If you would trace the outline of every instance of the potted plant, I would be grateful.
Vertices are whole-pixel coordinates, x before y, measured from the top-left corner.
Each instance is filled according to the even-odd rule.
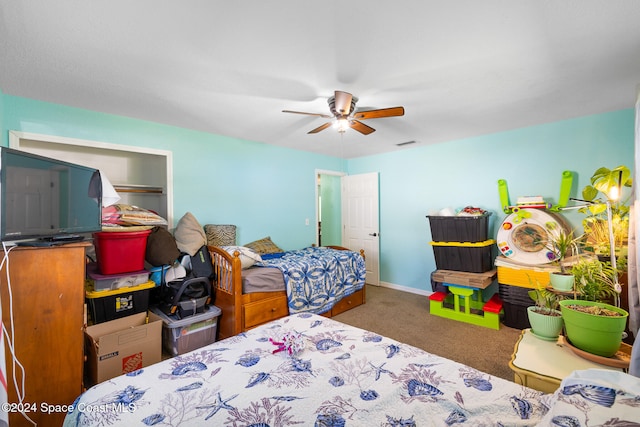
[[[532,334],[539,338],[546,340],[556,340],[562,331],[563,325],[563,320],[561,311],[559,311],[559,300],[562,298],[553,292],[546,289],[538,283],[538,287],[528,291],[529,297],[534,301],[535,305],[527,307],[527,312]]]
[[[582,258],[572,266],[571,271],[575,279],[575,294],[574,299],[580,299],[590,301],[617,304],[616,298],[619,296],[615,289],[615,284],[614,277],[615,273],[609,261],[602,261],[595,257],[591,256]]]
[[[575,276],[576,299],[569,299],[560,301],[560,308],[564,322],[567,337],[571,344],[580,349],[604,357],[611,357],[619,350],[628,317],[628,312],[614,305],[604,302],[612,298],[617,304],[618,294],[614,289],[615,282],[614,278],[617,273],[608,261],[604,262],[596,259],[584,259],[575,264],[572,269]]]
[[[624,255],[624,247],[626,249],[629,224],[629,202],[631,194],[624,196],[619,192],[623,187],[630,188],[633,182],[631,173],[628,167],[622,165],[612,169],[601,167],[594,172],[590,179],[590,184],[584,187],[582,191],[583,201],[590,203],[578,211],[587,215],[582,222],[586,237],[586,242],[595,254],[610,256],[610,239],[607,212],[607,201],[611,208],[614,245],[620,255]]]
[[[554,258],[554,262],[559,266],[560,272],[550,272],[550,282],[552,287],[558,291],[567,292],[573,290],[574,281],[574,277],[570,269],[567,268],[566,262],[566,258],[571,255],[577,255],[579,251],[579,247],[582,236],[575,237],[574,230],[568,231],[562,228],[555,230],[547,230],[548,240],[546,245],[550,252],[550,256]]]

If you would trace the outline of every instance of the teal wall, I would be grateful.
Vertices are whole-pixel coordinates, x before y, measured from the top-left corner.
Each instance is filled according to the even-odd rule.
[[[633,169],[634,143],[634,110],[623,110],[615,112],[585,117],[489,135],[453,141],[441,144],[413,148],[388,154],[358,158],[349,162],[349,174],[380,172],[380,194],[381,281],[417,289],[430,290],[430,274],[436,267],[432,247],[430,225],[426,215],[446,207],[457,209],[470,205],[480,207],[492,212],[490,219],[490,238],[495,238],[496,228],[505,217],[501,209],[497,184],[498,179],[506,179],[512,203],[520,196],[542,196],[556,203],[559,196],[561,175],[564,170],[574,171],[574,184],[571,196],[580,198],[581,189],[588,184],[592,173],[600,166],[613,167],[624,164]],[[581,228],[582,215],[574,211],[566,211],[563,215],[575,227]]]
[[[633,168],[634,144],[634,114],[630,109],[422,147],[408,147],[397,152],[354,159],[346,162],[349,174],[380,172],[381,281],[389,285],[425,291],[430,290],[429,275],[435,268],[429,225],[426,215],[446,207],[459,208],[470,204],[492,211],[490,237],[495,237],[495,228],[503,219],[497,189],[498,178],[507,180],[512,201],[519,196],[539,195],[557,201],[562,170],[570,170],[576,174],[572,196],[579,197],[579,191],[599,166],[614,167],[623,163]],[[287,149],[138,120],[88,111],[6,95],[0,94],[0,126],[3,146],[8,144],[8,130],[14,130],[170,150],[174,152],[174,215],[176,220],[190,210],[201,223],[237,224],[239,244],[269,235],[284,249],[300,248],[315,242],[315,203],[316,169],[340,171],[344,165],[340,159]],[[579,225],[581,217],[574,210],[566,216],[572,224]]]
[[[0,128],[1,132],[0,141],[1,144],[6,145],[5,141],[9,138],[8,137],[6,130],[6,126],[3,124],[5,123],[4,118],[5,115],[4,112],[5,97],[2,91],[0,89]]]
[[[112,143],[148,147],[172,151],[174,164],[174,217],[176,222],[186,212],[191,211],[201,223],[234,224],[238,226],[238,243],[243,244],[269,235],[284,250],[309,246],[316,241],[315,218],[315,195],[316,169],[341,171],[342,165],[340,159],[185,129],[0,94],[4,110],[2,122],[2,145],[8,145],[8,130],[13,130]],[[304,224],[308,217],[309,225]]]

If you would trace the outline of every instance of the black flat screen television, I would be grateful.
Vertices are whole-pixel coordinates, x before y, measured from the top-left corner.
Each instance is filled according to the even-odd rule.
[[[50,245],[83,239],[90,233],[101,230],[101,198],[102,188],[99,170],[6,147],[0,148],[0,240],[4,242],[10,241],[28,245]]]

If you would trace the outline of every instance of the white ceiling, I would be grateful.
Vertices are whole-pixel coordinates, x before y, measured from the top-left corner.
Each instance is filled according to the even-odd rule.
[[[232,137],[347,158],[399,150],[398,143],[417,141],[412,147],[633,107],[640,76],[640,0],[406,0],[402,1],[200,0],[54,0],[0,0],[0,89],[7,94],[173,125]],[[405,106],[405,116],[365,121],[378,131],[366,136],[351,130],[341,136],[331,128],[311,136],[305,133],[326,121],[318,117],[282,113],[283,109],[329,114],[327,100],[335,90],[347,91],[360,98],[356,108],[365,109]]]

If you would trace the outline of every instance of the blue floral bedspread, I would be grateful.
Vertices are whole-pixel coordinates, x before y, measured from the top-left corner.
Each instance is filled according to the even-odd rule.
[[[66,415],[65,426],[149,425],[176,426],[314,426],[531,426],[536,425],[547,412],[542,400],[549,396],[388,338],[310,313],[285,317],[241,334],[94,386],[76,400],[74,410]],[[586,412],[598,404],[580,407]],[[617,399],[629,399],[626,395]]]
[[[544,426],[596,426],[625,427],[640,426],[640,378],[618,371],[599,369],[576,370],[562,381],[556,392],[543,398],[543,402],[549,410],[539,425]]]
[[[303,249],[288,251],[282,256],[274,259],[267,259],[255,264],[259,266],[279,268],[283,273],[290,314],[308,312],[319,314],[329,311],[334,305],[344,297],[350,295],[364,286],[366,275],[365,261],[359,253],[352,251],[337,250],[324,247],[311,247]]]

